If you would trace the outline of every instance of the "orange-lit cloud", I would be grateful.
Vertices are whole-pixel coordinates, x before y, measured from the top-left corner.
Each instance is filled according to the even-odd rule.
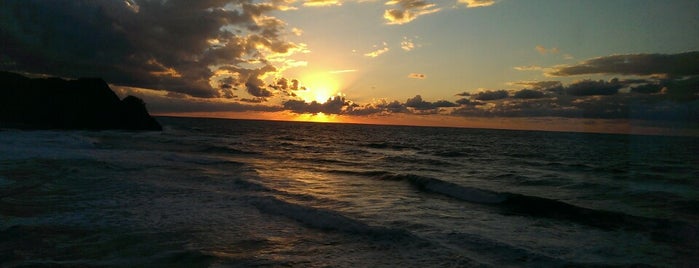
[[[405,51],[410,51],[416,48],[416,46],[413,40],[409,39],[406,37],[404,37],[400,44],[402,50],[403,49]]]
[[[378,49],[364,54],[364,56],[370,57],[373,58],[377,57],[389,51],[390,50],[388,47],[385,47]]]
[[[297,28],[293,28],[291,29],[292,33],[296,36],[300,36],[304,34],[302,33],[304,33],[302,29]]]
[[[495,4],[495,0],[458,0],[458,2],[464,4],[469,8],[483,7],[490,6],[494,4]]]
[[[440,11],[440,8],[436,8],[436,4],[428,3],[424,1],[420,0],[391,0],[386,3],[386,5],[393,6],[397,5],[398,8],[389,9],[384,12],[384,18],[387,24],[398,25],[407,23],[412,21],[418,17],[424,15],[434,13]]]
[[[407,76],[410,78],[419,79],[426,79],[426,75],[421,73],[411,73]]]
[[[338,0],[306,0],[303,5],[305,6],[314,7],[334,6],[338,6],[342,5],[342,2]]]

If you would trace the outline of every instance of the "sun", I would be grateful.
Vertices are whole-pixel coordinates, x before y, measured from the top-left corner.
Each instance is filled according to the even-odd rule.
[[[307,102],[311,102],[324,103],[328,101],[328,99],[338,94],[339,89],[340,85],[339,81],[329,74],[317,73],[315,74],[309,75],[302,78],[301,83],[307,89],[298,91],[296,93],[300,98]]]

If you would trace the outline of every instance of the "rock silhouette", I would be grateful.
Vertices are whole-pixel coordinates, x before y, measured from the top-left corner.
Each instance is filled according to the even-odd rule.
[[[66,80],[58,78],[39,78],[31,79],[18,74],[7,72],[0,72],[0,127],[27,129],[75,129],[98,130],[114,129],[131,130],[162,130],[161,125],[147,112],[144,101],[136,97],[129,96],[121,100],[109,87],[105,81],[99,78],[83,78],[75,80]]]

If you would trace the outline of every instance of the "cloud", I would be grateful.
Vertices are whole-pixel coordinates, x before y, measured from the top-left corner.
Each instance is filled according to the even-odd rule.
[[[607,95],[612,95],[617,94],[624,85],[620,83],[618,79],[613,79],[609,82],[602,80],[597,81],[591,80],[583,80],[575,82],[569,85],[565,89],[565,93],[569,95],[576,96],[584,96]]]
[[[533,71],[542,70],[543,68],[543,67],[535,65],[530,65],[526,66],[518,66],[514,67],[515,70],[522,71]]]
[[[211,98],[226,97],[219,80],[233,77],[231,87],[246,87],[250,94],[257,97],[268,96],[272,93],[263,88],[262,78],[278,70],[272,63],[271,58],[296,53],[303,49],[301,45],[283,40],[285,22],[271,16],[272,11],[285,9],[284,2],[259,3],[251,0],[229,1],[221,0],[199,1],[81,1],[61,0],[49,1],[27,0],[3,3],[0,7],[3,18],[0,34],[3,40],[0,44],[0,69],[46,74],[65,77],[101,77],[113,84],[171,91],[198,97]]]
[[[486,104],[484,102],[472,100],[468,98],[461,98],[456,101],[457,104],[464,106],[473,106]]]
[[[404,24],[412,21],[418,17],[424,15],[434,13],[440,11],[440,8],[436,8],[436,4],[428,3],[424,1],[420,0],[391,0],[386,3],[386,5],[397,5],[400,7],[393,9],[389,9],[384,12],[384,17],[388,24],[397,25]]]
[[[513,98],[520,99],[532,99],[543,98],[544,96],[544,92],[538,90],[526,89],[522,89],[513,93]]]
[[[577,98],[571,99],[562,97],[530,99],[516,99],[488,105],[464,105],[452,111],[452,115],[475,117],[552,117],[575,118],[604,119],[623,119],[670,122],[681,122],[685,125],[696,125],[699,119],[699,100],[683,103],[657,98],[648,94],[617,94],[611,95]]]
[[[242,103],[231,100],[225,100],[209,98],[196,98],[185,94],[173,92],[167,92],[149,89],[137,88],[111,85],[112,89],[120,96],[134,95],[146,101],[149,112],[157,114],[170,113],[212,112],[242,112],[249,111],[274,112],[283,110],[282,106],[276,106]]]
[[[555,47],[548,49],[540,45],[538,45],[534,48],[542,55],[551,54],[557,54],[560,52],[558,48]]]
[[[342,5],[342,2],[337,0],[306,0],[303,4],[304,6],[315,7],[335,6],[339,6]]]
[[[410,78],[419,79],[426,79],[426,75],[425,74],[417,73],[411,73],[407,76]]]
[[[633,87],[630,90],[630,92],[635,93],[649,94],[658,93],[664,88],[661,84],[656,84],[648,83],[650,84],[645,84]]]
[[[699,51],[694,51],[676,54],[634,54],[614,55],[595,58],[586,60],[578,64],[570,65],[556,66],[546,74],[554,76],[565,76],[595,74],[639,75],[644,76],[655,75],[684,76],[699,75]]]
[[[634,79],[622,80],[615,78],[608,81],[600,80],[583,80],[574,82],[564,86],[558,81],[525,81],[512,83],[530,88],[513,91],[506,95],[503,91],[487,91],[471,94],[470,98],[463,98],[455,101],[462,106],[451,111],[453,115],[476,117],[550,117],[608,119],[625,119],[664,122],[678,126],[698,127],[699,117],[699,75],[689,78],[656,80],[652,79]],[[626,87],[629,91],[621,91]]]
[[[561,82],[559,81],[518,81],[520,82],[515,82],[510,84],[524,86],[530,89],[541,90],[554,91],[558,91],[562,90],[563,86]]]
[[[341,96],[335,96],[330,98],[327,102],[321,103],[314,101],[308,103],[302,100],[289,100],[284,102],[283,105],[284,109],[297,113],[301,114],[306,113],[315,114],[319,113],[332,114],[343,114],[352,104],[343,97]]]
[[[407,107],[412,108],[416,110],[429,110],[436,109],[442,107],[455,107],[459,105],[444,100],[440,100],[435,102],[429,102],[422,99],[421,95],[416,95],[415,97],[407,99],[404,105]]]
[[[406,37],[404,37],[400,44],[402,50],[403,49],[405,51],[410,51],[416,48],[414,41]]]
[[[292,33],[296,36],[300,36],[303,35],[304,31],[301,29],[297,28],[293,28],[291,29]]]
[[[362,116],[378,114],[392,114],[396,113],[419,114],[437,114],[443,111],[441,108],[458,107],[459,105],[450,101],[442,100],[431,102],[423,100],[419,94],[414,97],[409,98],[403,103],[396,100],[392,101],[381,100],[377,102],[364,105],[359,105],[347,99],[343,96],[337,96],[330,98],[327,102],[321,103],[314,101],[308,102],[298,99],[292,100],[288,100],[283,103],[283,109],[299,114],[308,113],[315,114],[319,113]]]
[[[364,54],[364,56],[365,56],[373,58],[377,57],[389,51],[389,48],[387,47],[383,47],[385,48],[378,49]]]
[[[472,94],[471,93],[471,98],[476,99],[474,100],[486,101],[503,99],[507,98],[509,94],[506,90],[489,90],[480,92]]]
[[[493,5],[497,1],[493,0],[458,0],[458,2],[464,4],[469,8],[484,7]]]

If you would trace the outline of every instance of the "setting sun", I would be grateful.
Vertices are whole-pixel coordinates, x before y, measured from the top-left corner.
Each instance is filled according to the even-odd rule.
[[[307,81],[303,86],[307,89],[297,92],[297,95],[307,102],[315,101],[319,103],[324,103],[328,101],[328,99],[338,94],[340,83],[333,77],[327,74],[316,73],[305,77],[302,81]]]

